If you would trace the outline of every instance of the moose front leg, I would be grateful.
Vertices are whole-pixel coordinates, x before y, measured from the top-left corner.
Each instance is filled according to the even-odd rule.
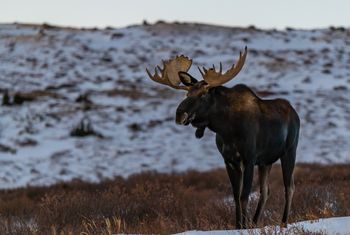
[[[236,209],[236,228],[242,229],[242,207],[240,197],[241,197],[243,182],[243,163],[240,159],[235,146],[225,145],[223,140],[220,135],[216,135],[216,144],[219,151],[223,157],[225,161],[226,169],[231,183]]]
[[[236,163],[225,161],[225,163],[227,171],[231,184],[233,192],[234,200],[235,200],[236,212],[236,228],[241,229],[243,225],[242,222],[242,207],[240,198],[241,196],[243,181],[243,167],[242,162],[236,162]]]
[[[241,196],[240,198],[242,207],[243,224],[242,222],[243,228],[247,228],[247,224],[249,220],[248,217],[247,212],[247,208],[249,200],[249,197],[252,185],[254,170],[254,164],[252,163],[249,163],[245,164],[243,176],[243,186]]]

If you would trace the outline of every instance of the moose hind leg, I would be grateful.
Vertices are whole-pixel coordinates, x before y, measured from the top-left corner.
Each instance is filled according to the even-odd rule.
[[[259,222],[262,212],[265,206],[266,202],[268,198],[269,193],[268,178],[270,173],[271,167],[271,165],[267,165],[269,166],[259,166],[259,177],[260,191],[260,195],[258,204],[256,212],[253,219],[253,223],[256,224]]]
[[[294,178],[293,173],[295,164],[296,150],[295,149],[288,151],[281,159],[281,164],[282,168],[284,185],[285,189],[285,204],[282,221],[283,224],[287,224],[288,220],[288,218],[291,207],[292,200],[295,188],[294,183]]]

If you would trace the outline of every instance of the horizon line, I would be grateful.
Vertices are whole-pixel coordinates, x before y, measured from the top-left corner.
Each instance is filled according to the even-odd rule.
[[[276,30],[280,31],[293,30],[319,30],[333,28],[337,29],[338,28],[350,29],[350,26],[342,25],[333,25],[314,27],[297,27],[293,26],[275,27],[261,27],[253,24],[243,25],[234,25],[213,23],[202,21],[177,21],[179,20],[169,21],[160,19],[158,20],[150,21],[146,20],[136,23],[131,23],[127,25],[121,26],[107,24],[103,26],[96,25],[82,26],[71,24],[73,25],[69,25],[52,22],[46,21],[37,22],[23,21],[1,22],[0,21],[0,25],[13,25],[34,26],[32,27],[46,25],[51,26],[56,28],[69,29],[78,29],[91,30],[96,29],[101,30],[110,28],[115,29],[121,29],[135,26],[150,25],[154,25],[162,23],[167,24],[192,24],[214,26],[218,27],[231,28],[253,28],[259,30]]]

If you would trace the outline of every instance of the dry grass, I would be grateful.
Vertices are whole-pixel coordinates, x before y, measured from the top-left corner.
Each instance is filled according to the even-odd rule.
[[[149,172],[132,176],[127,179],[118,178],[98,184],[79,182],[64,183],[49,187],[34,187],[22,189],[0,191],[0,234],[101,234],[124,233],[156,233],[165,234],[190,230],[232,229],[234,224],[234,204],[229,200],[224,200],[231,197],[231,189],[225,170],[219,169],[208,172],[189,172],[178,174],[164,174]],[[291,213],[290,222],[325,217],[350,215],[350,204],[347,196],[350,192],[350,165],[321,166],[317,165],[298,165],[296,169],[296,190]],[[268,201],[263,218],[262,223],[266,225],[278,224],[281,219],[284,197],[280,168],[277,164],[272,170],[270,179],[271,195]],[[250,215],[257,205],[257,199],[252,199],[250,203]],[[259,191],[256,183],[252,191]]]

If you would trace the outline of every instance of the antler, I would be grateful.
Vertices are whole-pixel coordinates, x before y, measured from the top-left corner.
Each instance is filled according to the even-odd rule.
[[[219,72],[216,72],[215,66],[213,64],[213,68],[207,69],[203,67],[203,71],[198,67],[199,70],[205,82],[208,83],[209,87],[216,87],[221,85],[231,80],[232,79],[239,73],[243,66],[246,58],[247,52],[247,48],[246,46],[243,55],[240,51],[239,61],[238,59],[237,65],[233,64],[231,68],[223,74],[222,73],[222,65],[220,61],[220,67]]]
[[[180,80],[178,74],[179,71],[187,72],[191,66],[192,64],[192,60],[187,57],[183,55],[179,56],[177,56],[173,59],[166,61],[162,61],[163,63],[163,69],[161,69],[159,65],[155,69],[155,73],[153,76],[146,68],[146,71],[149,77],[154,81],[161,84],[169,86],[175,89],[178,89],[189,90],[189,87],[180,85]],[[160,71],[160,75],[159,77],[158,70]]]

